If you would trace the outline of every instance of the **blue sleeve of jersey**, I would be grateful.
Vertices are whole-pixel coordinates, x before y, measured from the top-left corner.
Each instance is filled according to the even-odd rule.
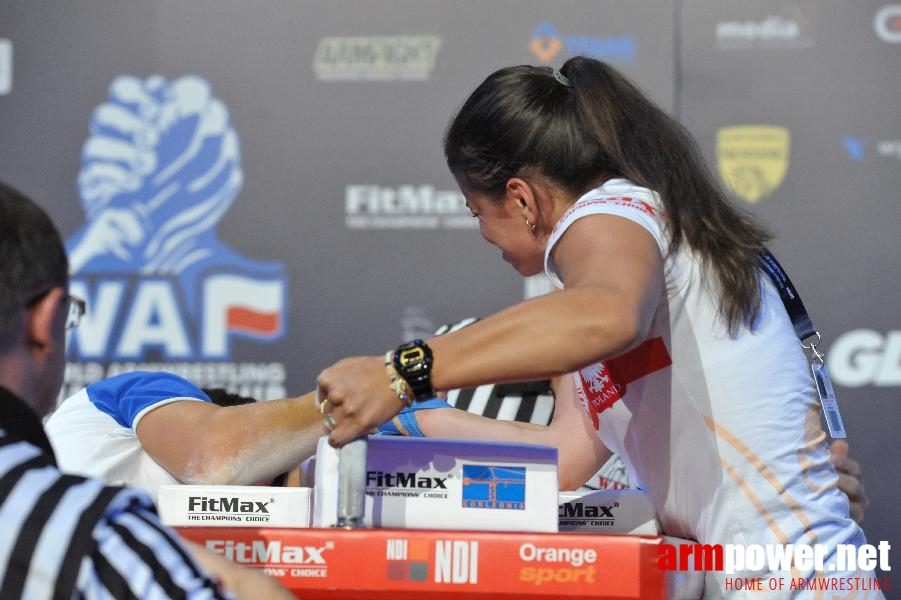
[[[88,396],[96,408],[113,418],[121,426],[131,429],[135,418],[139,413],[147,408],[173,398],[185,397],[199,399],[206,402],[211,402],[210,398],[198,387],[185,379],[170,373],[162,372],[130,372],[102,380],[86,387]]]

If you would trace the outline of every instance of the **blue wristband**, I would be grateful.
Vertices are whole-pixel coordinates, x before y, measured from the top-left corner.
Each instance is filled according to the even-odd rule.
[[[436,397],[432,399],[420,402],[416,402],[401,410],[394,418],[378,427],[378,434],[383,435],[401,435],[413,437],[426,437],[419,427],[416,415],[416,410],[426,410],[440,408],[454,408],[444,400]]]

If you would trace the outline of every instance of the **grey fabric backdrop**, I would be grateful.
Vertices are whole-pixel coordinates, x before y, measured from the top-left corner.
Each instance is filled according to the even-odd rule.
[[[901,5],[878,0],[801,2],[698,0],[691,2],[397,0],[350,2],[198,0],[145,2],[5,0],[0,6],[0,177],[37,198],[51,213],[73,248],[106,248],[73,277],[94,308],[72,347],[66,391],[118,370],[165,363],[203,383],[268,397],[311,390],[318,370],[347,354],[378,353],[442,323],[495,311],[534,292],[480,238],[442,161],[440,140],[448,118],[482,77],[499,66],[526,63],[559,66],[570,54],[585,53],[613,62],[688,126],[723,179],[780,236],[772,247],[787,267],[820,330],[855,457],[862,461],[871,505],[865,525],[870,541],[901,541],[897,515],[901,368],[901,323],[898,310],[901,161],[900,79]],[[205,114],[211,144],[230,159],[222,169],[242,177],[228,211],[206,229],[209,254],[220,257],[189,277],[149,267],[157,253],[123,221],[108,221],[83,209],[94,192],[109,210],[151,204],[150,181],[188,142],[177,136],[143,146],[159,164],[145,168],[88,145],[93,111],[113,99],[109,87],[123,75],[142,80],[160,75],[164,90],[186,75],[205,82],[229,115],[224,126],[209,105],[169,107],[191,132],[191,114]],[[165,222],[201,225],[178,195],[137,227],[145,234]],[[176,172],[185,191],[213,162]],[[110,164],[143,182],[137,191],[110,174]],[[237,152],[224,153],[229,129],[236,135]],[[93,164],[95,180],[78,180]]]

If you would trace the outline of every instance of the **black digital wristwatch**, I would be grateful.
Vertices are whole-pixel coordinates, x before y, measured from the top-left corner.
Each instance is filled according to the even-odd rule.
[[[428,400],[434,398],[436,393],[431,383],[430,375],[433,362],[432,350],[419,338],[399,346],[393,353],[393,366],[398,375],[406,382],[412,393],[414,402]]]

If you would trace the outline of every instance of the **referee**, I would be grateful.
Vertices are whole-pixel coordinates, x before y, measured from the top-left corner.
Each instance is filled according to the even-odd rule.
[[[243,569],[199,547],[188,548],[174,532],[161,525],[151,499],[142,492],[60,472],[40,420],[56,404],[65,364],[65,329],[76,325],[85,309],[83,301],[68,295],[68,263],[58,231],[41,208],[15,190],[0,182],[0,402],[0,598],[210,598],[293,597],[272,579],[249,569]]]

